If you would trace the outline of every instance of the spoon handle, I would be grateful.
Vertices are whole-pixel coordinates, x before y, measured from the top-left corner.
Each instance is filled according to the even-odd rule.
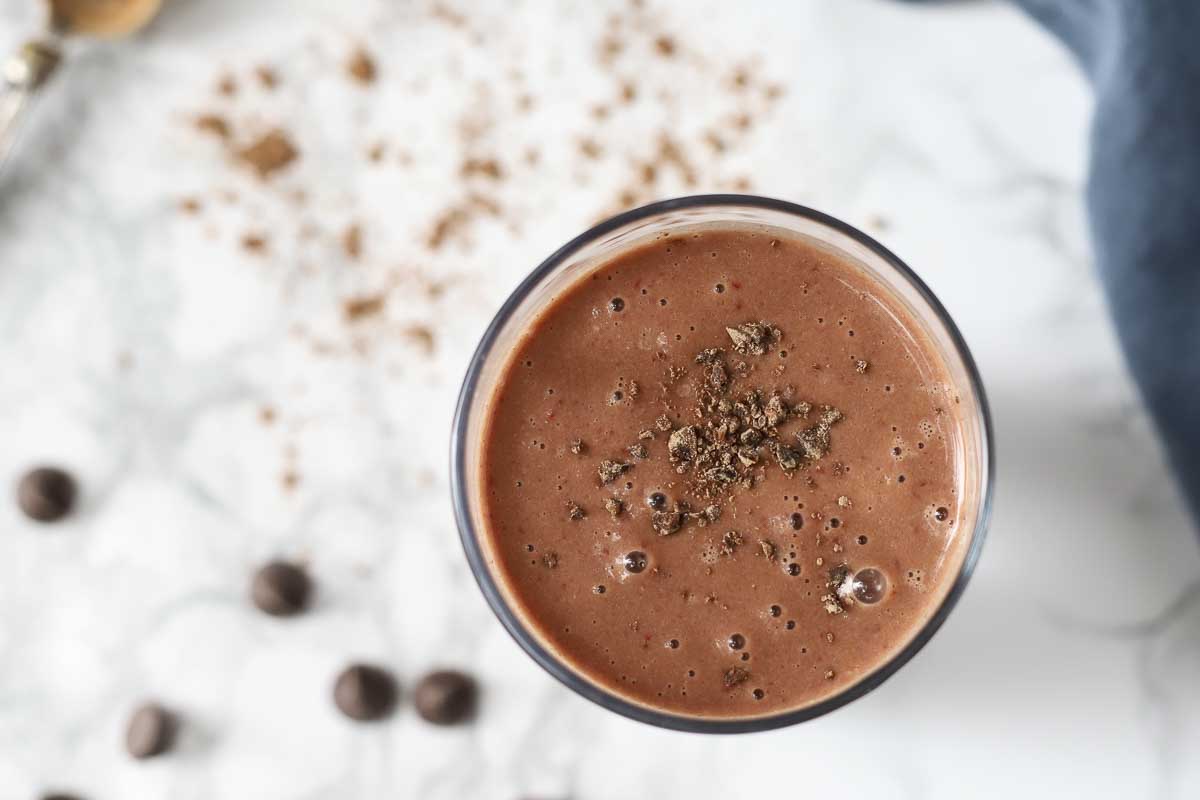
[[[44,40],[29,40],[0,65],[0,170],[6,163],[15,143],[24,111],[37,91],[55,71],[61,59],[61,52],[54,43]]]

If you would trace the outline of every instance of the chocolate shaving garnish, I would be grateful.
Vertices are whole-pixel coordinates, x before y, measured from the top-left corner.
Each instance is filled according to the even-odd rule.
[[[586,452],[586,446],[581,439],[574,439],[568,445],[569,449],[573,454],[580,455]]]
[[[655,421],[655,425],[659,431],[666,432],[671,430],[673,426],[669,418],[665,414],[658,417]]]
[[[613,481],[627,470],[631,465],[626,463],[604,460],[599,464],[598,471],[600,479],[603,484],[607,484]]]
[[[855,364],[856,372],[860,374],[865,374],[869,367],[868,361],[860,359],[861,360],[857,360]]]
[[[738,532],[731,530],[725,533],[722,539],[721,548],[722,553],[726,555],[732,555],[735,551],[737,547],[743,543],[743,538]]]
[[[613,498],[609,498],[604,501],[604,506],[607,512],[614,518],[618,517],[621,513],[623,509],[623,503],[619,499]]]
[[[652,515],[651,522],[652,528],[658,535],[663,536],[671,535],[679,530],[683,526],[685,515],[677,506],[675,509],[666,511],[657,511]]]
[[[749,322],[733,327],[727,327],[726,331],[732,342],[733,349],[737,352],[744,355],[762,355],[766,353],[769,345],[781,339],[781,332],[766,322]]]
[[[759,540],[758,544],[762,555],[769,561],[774,561],[776,554],[776,546],[771,542],[767,540]]]
[[[649,440],[653,440],[655,437],[654,430],[646,429],[639,432],[638,439],[644,441]]]
[[[831,443],[830,432],[833,424],[841,420],[843,415],[836,409],[827,406],[822,409],[821,415],[817,424],[796,434],[796,439],[799,444],[805,458],[813,461],[818,460],[828,453]]]
[[[834,615],[844,613],[848,599],[841,590],[850,574],[850,569],[847,564],[843,563],[829,569],[828,578],[826,585],[826,593],[819,598],[827,613]]]
[[[696,456],[699,442],[696,428],[692,426],[687,426],[674,431],[670,436],[668,442],[668,449],[672,462],[681,467],[689,466]]]
[[[551,569],[556,568],[558,564],[558,554],[554,551],[549,551],[543,555],[542,559],[544,566]]]
[[[725,688],[729,689],[742,683],[749,679],[750,675],[749,671],[743,668],[734,666],[726,670],[723,676],[723,683]]]
[[[567,510],[568,518],[573,521],[583,520],[586,516],[586,511],[577,503],[572,501],[567,503]]]
[[[646,460],[649,456],[649,452],[645,445],[637,443],[628,448],[631,457],[638,460]]]

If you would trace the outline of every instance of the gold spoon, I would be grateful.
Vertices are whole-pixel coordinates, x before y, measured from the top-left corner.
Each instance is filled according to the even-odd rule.
[[[82,36],[100,38],[116,38],[132,34],[141,29],[155,17],[161,8],[162,0],[46,0],[48,16],[47,34],[24,42],[0,67],[0,168],[5,163],[13,147],[23,111],[37,92],[55,72],[62,58],[62,39],[68,36]]]

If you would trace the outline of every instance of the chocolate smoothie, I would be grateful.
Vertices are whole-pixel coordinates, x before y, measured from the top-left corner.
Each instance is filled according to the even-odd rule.
[[[633,702],[678,715],[711,718],[755,717],[800,708],[837,694],[879,668],[904,647],[937,609],[961,567],[978,511],[963,489],[968,467],[960,401],[942,357],[896,293],[848,259],[813,241],[768,226],[689,227],[629,246],[550,299],[513,348],[487,403],[476,484],[488,564],[508,601],[549,650],[592,682]]]

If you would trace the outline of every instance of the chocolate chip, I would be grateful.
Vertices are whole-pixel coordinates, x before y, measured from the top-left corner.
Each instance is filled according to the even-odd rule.
[[[308,604],[313,584],[307,573],[300,567],[284,561],[272,561],[260,568],[254,576],[251,587],[251,596],[254,603],[261,611],[274,616],[289,616],[297,614],[304,610]]]
[[[397,687],[394,679],[388,671],[374,665],[356,664],[346,668],[337,678],[333,690],[335,704],[346,716],[359,721],[374,721],[383,719],[390,715],[395,706],[397,695]]]
[[[171,747],[177,725],[175,718],[167,709],[157,703],[149,702],[137,708],[129,720],[126,733],[126,747],[130,756],[137,759],[147,759],[167,752]]]
[[[421,679],[414,691],[414,705],[418,714],[426,721],[438,725],[454,725],[468,720],[474,714],[477,697],[477,687],[473,678],[460,672],[449,670],[441,670],[430,673]]]
[[[76,483],[70,474],[60,469],[52,467],[39,467],[28,472],[20,479],[17,489],[17,497],[19,508],[31,519],[41,522],[52,522],[67,516],[73,508],[77,493]]]

